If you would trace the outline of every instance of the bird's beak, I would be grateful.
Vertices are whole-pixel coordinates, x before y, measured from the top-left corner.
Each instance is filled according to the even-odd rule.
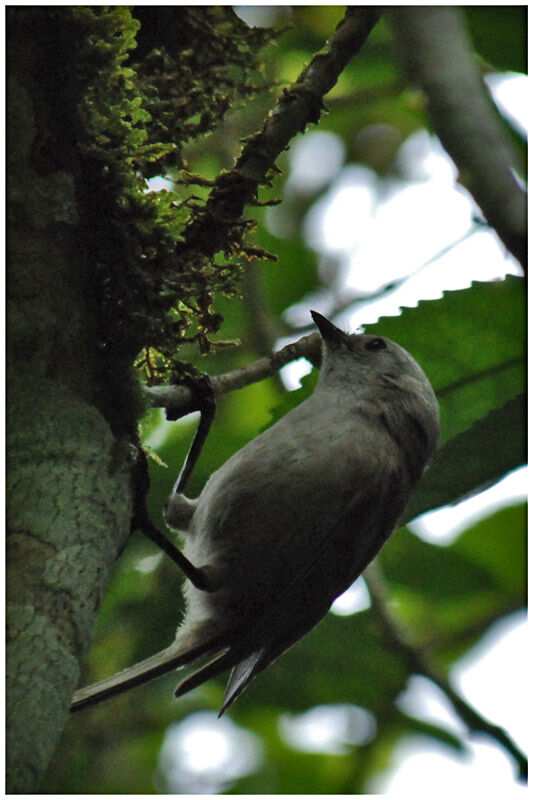
[[[346,333],[337,327],[329,320],[318,312],[311,310],[310,312],[314,322],[316,325],[324,342],[328,345],[339,346],[346,338]]]

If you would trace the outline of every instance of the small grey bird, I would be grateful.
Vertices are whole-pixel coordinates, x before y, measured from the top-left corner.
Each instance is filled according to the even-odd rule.
[[[93,704],[205,656],[215,657],[180,683],[175,693],[179,697],[226,669],[232,669],[220,714],[261,671],[323,619],[334,600],[350,586],[383,546],[396,524],[437,445],[440,427],[438,404],[431,385],[419,365],[401,346],[381,336],[344,333],[318,312],[310,312],[323,340],[323,360],[315,393],[230,458],[208,481],[196,501],[179,492],[172,493],[165,510],[167,525],[186,534],[185,556],[203,573],[205,590],[186,583],[187,612],[170,647],[106,680],[76,692],[71,710]]]

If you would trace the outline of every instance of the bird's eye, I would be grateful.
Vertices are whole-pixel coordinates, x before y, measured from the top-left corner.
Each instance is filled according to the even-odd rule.
[[[375,338],[367,342],[364,349],[371,350],[377,350],[386,349],[387,346],[385,341],[380,338]]]

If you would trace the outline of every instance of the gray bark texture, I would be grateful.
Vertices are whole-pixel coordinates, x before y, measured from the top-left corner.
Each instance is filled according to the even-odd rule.
[[[99,412],[56,381],[39,378],[29,392],[26,381],[15,379],[10,389],[8,447],[8,565],[7,724],[7,766],[8,792],[35,793],[67,718],[70,700],[79,678],[78,658],[86,646],[110,569],[117,555],[117,543],[124,540],[129,530],[129,474],[123,463],[114,466],[115,441]]]
[[[45,170],[37,154],[43,137],[54,137],[54,120],[46,117],[46,98],[32,67],[39,58],[39,42],[19,24],[13,27],[9,45],[8,134],[8,207],[7,494],[7,601],[8,623],[7,660],[7,793],[35,793],[58,741],[79,676],[78,659],[88,645],[90,631],[112,567],[129,534],[132,502],[131,474],[133,461],[127,437],[112,432],[111,426],[98,409],[97,343],[92,314],[91,272],[81,246],[74,176],[49,164]],[[29,10],[11,9],[17,14],[33,14]]]

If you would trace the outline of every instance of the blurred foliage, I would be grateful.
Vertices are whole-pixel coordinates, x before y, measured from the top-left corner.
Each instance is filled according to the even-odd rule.
[[[464,11],[469,27],[469,32],[477,54],[482,57],[491,68],[497,71],[512,71],[525,73],[527,69],[527,43],[526,39],[527,25],[527,10],[525,6],[498,6],[486,7],[476,13],[476,9],[470,6],[465,7]]]
[[[443,725],[428,725],[402,712],[396,702],[411,674],[411,667],[389,641],[372,607],[351,616],[327,615],[323,622],[252,684],[230,713],[237,724],[261,737],[264,758],[252,773],[233,782],[228,793],[362,794],[374,776],[387,768],[394,743],[409,733],[422,733],[458,750],[465,746]],[[443,425],[442,446],[411,503],[406,519],[484,488],[524,462],[524,291],[522,279],[508,277],[505,281],[473,285],[366,327],[400,342],[420,361],[440,397]],[[395,533],[378,559],[394,610],[415,643],[428,649],[444,673],[499,619],[525,606],[525,524],[522,504],[501,509],[467,529],[449,546],[424,543],[405,527]],[[158,768],[158,754],[168,726],[200,708],[217,709],[223,697],[223,680],[216,680],[176,702],[171,698],[176,676],[171,675],[71,718],[42,788],[43,793],[131,793],[176,792]],[[261,265],[258,280],[245,285],[245,299],[214,297],[214,309],[224,317],[223,338],[240,340],[240,346],[199,357],[192,347],[181,347],[180,357],[215,375],[261,357],[281,335],[299,335],[287,324],[287,308],[325,289],[315,254],[306,247],[300,225],[307,211],[329,187],[298,193],[285,191],[288,163],[285,155],[277,163],[283,171],[264,196],[282,198],[281,212],[291,233],[281,238],[268,229],[265,209],[252,210],[258,221],[257,244],[279,255],[279,263]],[[330,111],[318,125],[342,139],[348,164],[363,164],[382,176],[394,175],[397,150],[412,132],[428,126],[423,98],[407,86],[395,63],[387,24],[381,19],[358,57],[350,64],[327,100]],[[169,644],[183,609],[180,573],[146,540],[135,534],[120,559],[104,602],[81,682],[93,682]],[[239,448],[311,391],[317,376],[313,372],[298,391],[286,394],[275,377],[220,399],[216,420],[189,487],[190,495],[198,494],[208,476]],[[373,714],[376,733],[361,745],[347,743],[339,753],[305,753],[287,743],[280,731],[280,714],[297,715],[317,705],[351,703]],[[292,8],[291,27],[264,52],[264,79],[281,87],[290,83],[331,34],[343,13],[337,6],[299,6]],[[221,120],[211,133],[188,142],[181,155],[195,172],[212,178],[230,165],[240,150],[240,139],[258,128],[273,102],[274,94],[261,93]],[[524,69],[522,8],[470,6],[466,13],[473,42],[487,69]],[[156,524],[194,431],[194,420],[166,423],[158,411],[149,411],[142,423],[142,437],[166,466],[151,460],[150,512]],[[152,10],[141,23],[140,46],[149,49],[162,37],[179,37],[179,8]],[[270,24],[285,25],[286,11],[273,9]]]

